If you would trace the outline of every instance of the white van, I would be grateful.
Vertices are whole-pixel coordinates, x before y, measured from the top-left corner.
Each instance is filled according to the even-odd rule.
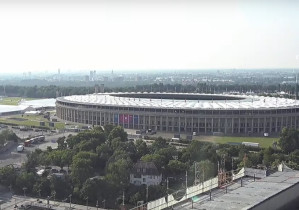
[[[24,150],[24,146],[23,145],[19,145],[17,148],[17,152],[22,152]]]
[[[172,142],[180,141],[180,138],[172,138],[171,141]]]

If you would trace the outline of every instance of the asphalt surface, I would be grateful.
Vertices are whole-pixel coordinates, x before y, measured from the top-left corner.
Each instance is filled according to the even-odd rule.
[[[4,210],[8,210],[19,209],[14,207],[16,206],[21,207],[22,205],[25,206],[29,206],[27,205],[42,207],[50,209],[63,210],[73,209],[74,210],[92,210],[103,209],[101,208],[100,207],[101,203],[99,203],[99,208],[98,208],[91,206],[87,206],[75,204],[67,202],[61,202],[52,200],[54,199],[48,201],[47,199],[40,199],[24,196],[18,196],[14,195],[2,201],[0,205],[0,209]]]
[[[48,146],[52,147],[53,149],[57,148],[58,145],[56,141],[59,137],[63,137],[63,136],[67,137],[69,134],[76,135],[77,133],[68,132],[64,133],[37,132],[31,131],[21,131],[17,129],[15,129],[7,128],[12,130],[21,138],[27,138],[30,136],[45,135],[45,141],[40,143],[33,144],[32,143],[30,147],[25,147],[23,152],[17,152],[17,149],[16,151],[18,145],[23,144],[21,143],[16,143],[7,149],[7,151],[0,154],[0,167],[4,167],[4,166],[13,164],[13,165],[17,166],[21,166],[27,159],[27,154],[37,149],[38,148],[42,150],[46,150]]]

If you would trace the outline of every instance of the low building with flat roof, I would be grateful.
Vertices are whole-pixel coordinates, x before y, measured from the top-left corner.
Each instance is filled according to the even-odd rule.
[[[276,172],[262,179],[255,179],[251,177],[244,177],[231,185],[226,188],[213,190],[211,197],[206,194],[201,194],[196,197],[196,202],[186,202],[175,207],[175,209],[191,209],[192,207],[198,209],[206,209],[219,210],[230,209],[228,210],[237,209],[235,210],[244,209],[260,210],[271,209],[298,209],[299,187],[299,171],[298,171],[288,169]]]

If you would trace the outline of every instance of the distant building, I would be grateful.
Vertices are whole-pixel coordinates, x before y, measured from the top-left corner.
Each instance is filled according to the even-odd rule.
[[[146,162],[138,161],[134,166],[132,171],[130,174],[130,183],[134,184],[135,185],[140,185],[144,184],[148,186],[151,185],[158,185],[161,183],[162,179],[162,174],[159,172],[157,168],[153,162]]]

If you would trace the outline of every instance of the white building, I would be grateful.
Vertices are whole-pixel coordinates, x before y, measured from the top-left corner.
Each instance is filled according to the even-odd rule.
[[[130,174],[130,183],[134,184],[135,185],[140,185],[144,184],[148,186],[151,185],[158,185],[161,183],[162,179],[162,174],[159,172],[157,168],[153,162],[146,162],[138,161],[134,166],[132,171]]]

